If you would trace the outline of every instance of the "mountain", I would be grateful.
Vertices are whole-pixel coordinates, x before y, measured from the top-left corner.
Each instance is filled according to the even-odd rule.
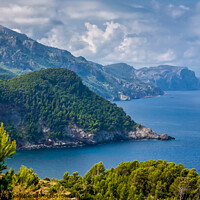
[[[27,37],[26,35],[15,32],[0,25],[0,69],[7,71],[5,77],[5,73],[0,73],[2,78],[10,78],[14,76],[19,75],[38,70],[49,68],[60,68],[60,67],[69,69],[77,73],[82,79],[84,84],[88,86],[91,90],[100,95],[108,99],[113,100],[124,100],[143,97],[148,96],[156,96],[164,93],[160,89],[148,83],[144,83],[133,80],[129,81],[116,77],[103,71],[103,66],[96,63],[91,62],[82,57],[75,57],[68,51],[50,47],[41,44]]]
[[[152,84],[144,84],[144,82],[137,78],[136,74],[135,73],[135,69],[131,66],[124,63],[116,63],[118,64],[114,64],[103,66],[102,69],[103,71],[118,79],[122,81],[125,88],[127,88],[127,94],[129,89],[129,91],[131,98],[124,96],[126,95],[121,95],[121,99],[125,98],[124,99],[124,100],[128,99],[129,100],[132,98],[140,98],[146,96],[152,96],[152,90],[156,92],[154,93],[157,95],[162,95],[164,94],[162,90],[160,88],[156,87]],[[131,91],[130,89],[131,87]]]
[[[0,68],[0,79],[10,79],[16,76],[15,74],[5,69]]]
[[[116,63],[118,64],[113,64],[105,66],[102,69],[107,73],[121,80],[126,80],[129,82],[135,83],[137,85],[143,85],[144,88],[143,82],[155,85],[163,90],[195,90],[200,89],[200,80],[196,77],[194,72],[191,70],[185,67],[181,67],[165,65],[161,65],[157,67],[147,67],[139,69],[136,69],[131,66],[124,63]]]
[[[155,84],[163,90],[195,90],[200,89],[200,82],[198,78],[196,77],[194,72],[189,69],[185,67],[181,67],[165,65],[161,65],[157,67],[152,67],[139,69],[135,72],[138,78],[147,83]]]
[[[165,134],[160,136],[151,130],[136,123],[120,108],[116,105],[89,90],[87,86],[83,85],[81,80],[75,73],[70,70],[62,68],[57,69],[55,68],[33,72],[7,80],[0,80],[0,120],[5,124],[6,128],[11,135],[12,139],[16,139],[18,147],[26,148],[35,146],[36,147],[47,145],[51,145],[55,146],[60,145],[72,145],[95,144],[109,141],[135,139],[171,139]]]
[[[114,75],[112,76],[116,77],[120,79],[127,80],[129,81],[132,80],[140,82],[143,82],[141,81],[136,77],[135,70],[133,67],[125,63],[115,63],[117,64],[112,64],[104,66],[103,67],[102,69],[109,74]]]

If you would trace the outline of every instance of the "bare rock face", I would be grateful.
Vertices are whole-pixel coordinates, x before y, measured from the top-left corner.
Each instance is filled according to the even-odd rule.
[[[168,134],[161,134],[160,137],[161,140],[174,140],[176,138],[166,135]]]
[[[102,131],[95,133],[88,133],[76,125],[72,124],[71,124],[65,128],[66,134],[68,141],[75,142],[76,144],[87,145],[91,145],[110,142],[124,140],[173,140],[176,138],[171,137],[166,134],[159,135],[150,129],[143,126],[141,127],[137,127],[136,130],[128,132],[122,132],[118,131],[110,132]]]
[[[139,128],[138,126],[135,131],[132,131],[128,133],[128,139],[139,140],[145,140],[143,139],[150,140],[172,140],[176,139],[172,137],[167,135],[168,134],[163,134],[159,135],[153,131],[152,130],[152,129],[144,127]]]
[[[56,141],[49,139],[48,134],[51,131],[50,128],[43,126],[42,132],[46,141],[45,142],[41,142],[37,144],[32,144],[27,141],[25,141],[25,143],[18,145],[18,149],[36,149],[43,148],[66,147],[72,147],[88,145],[92,145],[106,143],[117,141],[128,140],[172,140],[176,139],[172,137],[167,135],[168,134],[163,134],[159,135],[150,129],[143,126],[142,127],[138,127],[134,130],[129,132],[114,131],[112,132],[102,131],[95,133],[89,133],[83,130],[83,129],[72,123],[69,124],[69,125],[65,127],[65,139],[58,141],[57,139]],[[16,122],[18,121],[17,119]]]
[[[141,127],[142,128],[137,127],[135,131],[132,131],[128,133],[128,138],[137,140],[146,139],[155,139],[159,140],[160,138],[161,137],[150,129],[151,128]]]

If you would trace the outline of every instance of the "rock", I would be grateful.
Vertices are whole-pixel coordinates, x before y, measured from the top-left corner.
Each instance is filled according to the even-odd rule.
[[[152,129],[144,127],[145,126],[139,127],[141,128],[137,127],[136,130],[128,132],[122,132],[118,131],[112,132],[101,131],[94,134],[92,133],[88,133],[76,125],[72,124],[71,124],[67,127],[65,127],[66,135],[67,140],[57,141],[53,141],[49,139],[43,144],[31,144],[27,142],[27,143],[22,145],[17,149],[32,149],[47,148],[68,147],[75,147],[89,145],[93,145],[112,142],[126,140],[173,140],[176,138],[166,135],[168,134],[163,134],[159,135],[155,133]]]
[[[168,134],[161,134],[160,137],[161,140],[175,140],[175,138],[167,135]]]

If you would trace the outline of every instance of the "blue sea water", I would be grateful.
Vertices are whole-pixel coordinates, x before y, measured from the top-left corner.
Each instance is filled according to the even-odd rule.
[[[159,159],[177,163],[181,163],[188,168],[196,168],[200,174],[200,91],[177,91],[175,92],[166,92],[166,95],[153,98],[147,98],[121,102],[114,102],[119,106],[120,106],[137,122],[151,128],[159,134],[166,133],[176,138],[176,140],[170,141],[130,141],[86,147],[70,148],[51,149],[29,150],[17,152],[13,159],[7,160],[8,168],[12,167],[13,169],[18,170],[22,164],[29,168],[33,168],[40,178],[48,177],[61,179],[64,174],[67,170],[70,174],[75,171],[78,171],[80,175],[84,175],[95,163],[102,161],[107,169],[112,167],[116,167],[119,163],[133,160],[144,161],[152,159],[157,160]]]

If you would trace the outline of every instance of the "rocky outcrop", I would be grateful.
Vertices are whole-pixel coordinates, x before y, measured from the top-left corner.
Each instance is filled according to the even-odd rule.
[[[38,144],[31,144],[27,142],[17,148],[20,149],[31,149],[46,148],[67,147],[74,147],[90,145],[94,145],[98,144],[114,142],[118,141],[139,140],[172,140],[176,139],[172,137],[167,135],[168,134],[163,134],[159,135],[157,134],[149,128],[143,127],[145,126],[138,127],[134,130],[129,132],[122,132],[118,131],[114,132],[109,132],[103,131],[95,133],[88,133],[79,127],[75,125],[70,124],[69,126],[65,127],[66,135],[65,139],[61,141],[53,141],[49,139],[46,140],[46,142]],[[47,130],[46,128],[45,131]]]

